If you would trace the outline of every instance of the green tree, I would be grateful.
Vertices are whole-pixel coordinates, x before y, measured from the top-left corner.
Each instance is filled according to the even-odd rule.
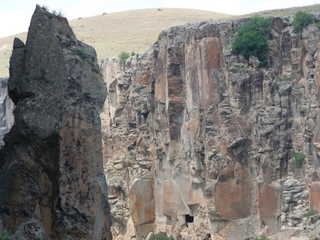
[[[267,63],[267,53],[269,49],[267,42],[267,36],[266,36],[269,32],[271,28],[271,22],[272,18],[264,18],[259,16],[255,16],[250,19],[247,23],[243,24],[239,30],[238,29],[237,36],[232,45],[233,51],[238,54],[241,54],[248,60],[250,56],[254,56],[258,58],[262,66],[265,66]]]
[[[119,58],[120,65],[123,66],[125,65],[126,61],[130,56],[130,54],[124,51],[123,51],[119,54],[118,58]]]
[[[314,16],[312,14],[305,12],[301,11],[297,11],[296,13],[293,21],[292,24],[294,28],[297,32],[302,32],[302,30],[310,24],[312,24],[314,20]]]

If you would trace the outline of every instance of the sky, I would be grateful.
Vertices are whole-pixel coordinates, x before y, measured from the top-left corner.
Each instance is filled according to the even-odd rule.
[[[0,0],[0,38],[27,31],[30,23],[31,17],[36,5],[46,6],[51,10],[61,11],[69,20],[81,17],[86,17],[100,15],[105,12],[109,13],[148,8],[188,8],[238,15],[265,10],[271,10],[280,8],[295,7],[315,4],[320,3],[320,0],[218,0],[134,0]]]

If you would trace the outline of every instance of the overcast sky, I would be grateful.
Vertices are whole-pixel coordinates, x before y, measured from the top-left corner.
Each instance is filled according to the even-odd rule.
[[[109,13],[123,11],[146,8],[188,8],[212,11],[221,13],[225,13],[239,15],[252,12],[281,8],[309,5],[320,3],[320,0],[0,0],[0,38],[27,31],[30,21],[33,12],[36,4],[48,6],[50,10],[61,10],[64,15],[69,19],[99,15],[105,12]]]

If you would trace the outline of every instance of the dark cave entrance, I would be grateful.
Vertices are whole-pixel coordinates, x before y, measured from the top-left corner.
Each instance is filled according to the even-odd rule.
[[[185,217],[186,219],[186,223],[193,223],[194,221],[194,217],[189,215],[187,215]]]

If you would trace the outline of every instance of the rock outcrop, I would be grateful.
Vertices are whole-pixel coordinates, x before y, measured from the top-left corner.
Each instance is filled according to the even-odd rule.
[[[272,236],[276,239],[290,239],[291,237],[312,235],[313,225],[308,223],[310,215],[320,211],[320,177],[319,173],[320,137],[319,100],[320,88],[320,31],[312,24],[300,34],[294,32],[290,22],[287,18],[274,18],[268,40],[269,48],[269,68],[261,68],[258,59],[252,58],[248,61],[232,52],[230,46],[235,37],[234,30],[248,19],[214,22],[204,22],[175,27],[161,33],[152,48],[137,60],[133,59],[127,61],[124,72],[112,59],[101,62],[109,94],[102,117],[103,143],[105,170],[109,187],[109,196],[113,221],[112,231],[115,239],[146,238],[149,232],[165,232],[173,235],[178,239],[252,239],[260,235]]]
[[[95,50],[91,47],[77,40],[66,18],[56,16],[37,5],[36,9],[32,17],[26,44],[18,39],[14,40],[12,56],[10,62],[10,77],[8,81],[9,94],[16,107],[14,111],[15,122],[11,130],[4,138],[5,145],[0,152],[0,228],[11,230],[13,239],[112,239],[110,231],[110,215],[107,195],[108,191],[103,170],[103,164],[101,144],[101,123],[99,115],[102,109],[106,95],[106,88],[98,68]]]
[[[14,105],[12,101],[10,99],[8,95],[7,86],[7,79],[5,78],[0,78],[0,147],[4,146],[3,138],[5,134],[9,131],[12,126],[14,121],[13,114]]]

